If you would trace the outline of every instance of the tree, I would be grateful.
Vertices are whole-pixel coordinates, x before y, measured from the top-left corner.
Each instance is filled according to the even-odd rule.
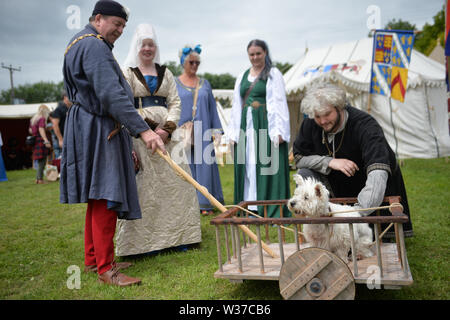
[[[445,10],[444,6],[433,18],[433,24],[431,25],[427,23],[424,26],[422,30],[417,33],[415,37],[414,48],[420,52],[428,56],[437,44],[437,41],[440,41],[441,46],[445,47]],[[411,30],[418,31],[415,25],[401,19],[397,20],[394,18],[385,25],[385,29],[398,30]]]
[[[16,98],[23,99],[27,103],[36,103],[55,102],[61,100],[62,98],[61,94],[63,89],[63,83],[62,81],[58,83],[48,82],[43,81],[33,84],[27,84],[18,86],[14,88],[14,94]],[[10,97],[10,93],[11,89],[6,90],[2,90],[0,94],[0,104],[11,104]]]
[[[445,17],[444,6],[442,10],[441,10],[433,17],[434,23],[431,25],[427,23],[424,26],[422,31],[416,37],[414,45],[414,48],[419,51],[426,55],[429,55],[436,45],[438,40],[439,40],[442,47],[445,47]]]
[[[417,30],[415,25],[412,24],[407,21],[404,21],[400,19],[398,21],[394,18],[385,25],[384,29],[393,30],[411,30],[415,31]]]
[[[198,75],[208,80],[211,85],[212,89],[233,89],[235,84],[236,78],[232,76],[232,75],[228,73],[222,74],[217,74],[205,73],[201,75]]]
[[[282,74],[284,74],[294,65],[292,64],[287,62],[285,63],[278,62],[274,62],[274,66],[278,68]]]
[[[174,61],[168,61],[163,64],[173,73],[173,75],[176,77],[182,74],[183,69],[182,66]]]
[[[384,26],[385,31],[386,30],[410,30],[417,31],[416,26],[407,21],[403,21],[402,19],[396,20],[395,18],[391,20]],[[371,37],[373,37],[373,31],[374,30],[370,31],[368,36]]]

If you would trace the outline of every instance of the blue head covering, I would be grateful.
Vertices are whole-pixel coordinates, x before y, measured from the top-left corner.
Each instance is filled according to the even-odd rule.
[[[185,58],[190,54],[195,51],[196,52],[199,54],[200,54],[202,50],[200,44],[199,44],[194,48],[188,47],[184,47],[182,50],[180,58],[180,61],[181,65],[184,65]]]

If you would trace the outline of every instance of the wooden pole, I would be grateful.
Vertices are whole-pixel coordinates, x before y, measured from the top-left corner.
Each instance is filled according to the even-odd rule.
[[[14,97],[15,99],[14,92],[13,73],[15,71],[21,71],[21,67],[17,68],[12,67],[11,63],[9,67],[4,65],[2,61],[1,66],[1,67],[9,70],[10,74],[10,80],[11,90],[10,94],[11,104],[14,104]]]
[[[168,154],[164,154],[161,150],[157,149],[156,148],[156,152],[178,173],[188,182],[192,185],[209,200],[211,204],[221,211],[222,213],[227,211],[226,207],[223,205],[208,192],[207,188],[201,185],[186,172],[173,161]],[[250,237],[253,241],[257,242],[258,240],[257,236],[247,227],[243,225],[238,225],[239,228]],[[265,242],[260,242],[263,248],[272,258],[276,258],[277,256]]]
[[[370,90],[369,88],[368,98],[367,109],[367,113],[369,113],[370,115],[371,109],[371,95]]]
[[[220,226],[216,225],[216,241],[218,256],[218,263],[220,272],[224,272],[223,271],[221,252],[220,234],[220,232],[219,227]]]
[[[351,242],[351,247],[354,272],[353,276],[355,277],[358,275],[357,260],[355,245],[354,232],[353,224],[351,222],[349,225],[350,238]]]

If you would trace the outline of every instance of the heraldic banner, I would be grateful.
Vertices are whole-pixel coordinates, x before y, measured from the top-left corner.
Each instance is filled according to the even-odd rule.
[[[414,43],[414,31],[400,30],[376,30],[374,35],[373,54],[371,78],[370,93],[381,94],[403,102],[405,97],[406,92],[409,66]]]

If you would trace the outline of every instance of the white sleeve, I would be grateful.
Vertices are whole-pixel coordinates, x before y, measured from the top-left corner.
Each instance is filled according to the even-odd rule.
[[[272,141],[278,140],[279,134],[285,142],[290,142],[290,128],[289,111],[287,103],[285,87],[283,76],[278,69],[273,67],[270,72],[270,77],[268,78],[266,90],[266,101],[268,121],[269,136]]]
[[[228,139],[238,143],[239,137],[240,128],[242,109],[242,98],[240,94],[240,86],[243,76],[245,72],[242,72],[236,80],[234,89],[232,107],[229,124],[226,133]]]
[[[166,121],[171,121],[178,125],[181,113],[181,100],[179,96],[176,84],[175,79],[171,71],[167,68],[165,72],[163,80],[168,82],[168,88],[167,103],[168,115]]]

